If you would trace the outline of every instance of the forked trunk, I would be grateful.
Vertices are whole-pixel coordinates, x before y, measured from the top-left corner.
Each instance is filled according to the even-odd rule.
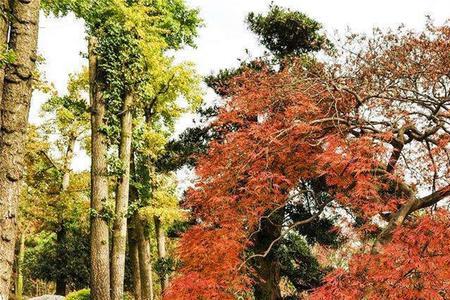
[[[11,2],[11,33],[8,47],[15,53],[15,61],[6,67],[5,76],[2,82],[3,90],[0,108],[0,230],[0,299],[8,299],[10,287],[10,283],[13,266],[16,237],[16,220],[21,183],[24,172],[24,154],[26,133],[32,90],[33,73],[35,69],[38,29],[40,0],[16,0]],[[4,34],[5,26],[3,18],[0,27],[3,48],[5,39]],[[3,0],[2,7],[6,6]]]
[[[254,293],[255,299],[262,300],[282,300],[280,287],[281,271],[280,263],[274,252],[273,248],[266,257],[259,257],[255,259],[256,279],[255,277]],[[281,233],[281,226],[277,225],[282,222],[279,220],[282,219],[282,213],[281,211],[269,220],[263,218],[261,225],[261,229],[256,236],[254,249],[256,253],[264,253],[269,247],[272,241],[279,237]]]

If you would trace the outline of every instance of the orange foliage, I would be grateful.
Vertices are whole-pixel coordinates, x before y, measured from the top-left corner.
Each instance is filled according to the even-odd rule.
[[[348,272],[341,269],[336,270],[327,277],[325,285],[319,288],[311,295],[310,299],[326,300],[363,299],[373,300],[384,299],[401,299],[406,300],[421,299],[425,300],[446,299],[450,298],[450,246],[448,242],[450,237],[450,217],[447,211],[440,211],[434,215],[422,217],[411,224],[400,227],[396,230],[390,243],[384,246],[381,252],[377,254],[363,254],[355,255],[351,260]]]

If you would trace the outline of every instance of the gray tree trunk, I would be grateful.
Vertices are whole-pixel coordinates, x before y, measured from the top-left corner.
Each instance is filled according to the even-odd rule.
[[[115,203],[115,217],[113,227],[113,240],[111,260],[111,300],[123,300],[124,283],[125,263],[127,224],[127,214],[129,199],[130,165],[132,133],[132,118],[131,107],[133,103],[133,94],[127,93],[124,98],[121,119],[121,133],[119,149],[119,157],[122,167],[122,173],[118,178]]]
[[[40,0],[14,0],[11,5],[11,13],[13,17],[11,23],[11,34],[9,43],[10,49],[15,52],[16,60],[6,68],[5,76],[3,84],[3,92],[0,109],[0,245],[0,298],[8,299],[14,256],[14,251],[16,239],[16,219],[21,183],[24,172],[24,149],[32,89],[33,74],[37,57],[36,52],[37,46]]]
[[[91,230],[90,242],[91,276],[90,280],[91,296],[92,300],[110,300],[110,274],[109,251],[109,229],[107,220],[102,216],[108,196],[107,146],[107,137],[102,129],[105,127],[105,116],[106,108],[102,93],[102,79],[97,67],[97,56],[95,52],[96,40],[94,37],[89,37],[89,71],[91,107],[91,136],[92,142],[91,157],[92,161],[91,172],[91,210],[93,211],[90,222]]]

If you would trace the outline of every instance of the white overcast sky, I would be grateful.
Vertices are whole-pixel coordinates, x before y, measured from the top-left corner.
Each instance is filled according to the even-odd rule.
[[[277,0],[273,3],[289,8],[299,10],[322,23],[326,31],[331,34],[336,30],[343,32],[348,28],[356,32],[370,32],[372,28],[377,26],[382,28],[398,26],[403,23],[409,27],[419,29],[423,27],[426,15],[430,15],[437,23],[441,23],[450,18],[450,0],[383,0],[373,1],[351,0]],[[205,22],[205,26],[201,28],[196,49],[186,49],[177,55],[179,60],[189,60],[196,63],[199,73],[203,75],[207,75],[224,67],[236,66],[238,57],[245,57],[245,49],[249,49],[251,54],[255,56],[261,53],[262,49],[258,48],[256,39],[246,28],[244,21],[246,14],[251,11],[260,12],[266,11],[271,0],[186,0],[189,5],[200,9],[201,16]],[[58,19],[42,16],[39,37],[39,53],[45,58],[45,62],[41,67],[48,81],[53,83],[60,93],[64,93],[68,74],[79,71],[86,62],[80,54],[86,52],[86,45],[83,23],[71,16]],[[34,94],[30,117],[31,123],[39,123],[39,108],[46,97],[38,92]],[[89,160],[85,154],[78,153],[73,166],[77,171],[89,167]],[[183,121],[179,127],[183,127],[187,123]]]

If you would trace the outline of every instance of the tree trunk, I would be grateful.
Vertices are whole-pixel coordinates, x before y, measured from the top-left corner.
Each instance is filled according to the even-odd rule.
[[[111,285],[112,289],[111,300],[123,300],[125,263],[127,224],[127,214],[129,198],[130,167],[132,132],[132,117],[131,108],[133,101],[133,94],[127,93],[124,98],[122,115],[121,116],[121,133],[119,149],[119,159],[122,165],[122,173],[118,179],[116,191],[115,208],[115,216],[113,228],[113,240],[111,262]]]
[[[141,278],[141,294],[142,300],[153,300],[154,296],[153,291],[153,281],[152,276],[151,257],[150,242],[148,237],[149,233],[147,229],[146,222],[144,221],[136,214],[136,230],[138,241],[139,259]]]
[[[62,169],[63,175],[62,184],[61,189],[62,193],[66,192],[69,186],[70,182],[71,169],[70,169],[73,157],[75,145],[76,143],[76,138],[75,136],[71,136],[68,142],[68,147],[67,145],[66,153],[64,158],[63,171]]]
[[[133,286],[133,294],[135,300],[141,300],[141,282],[139,260],[139,256],[138,241],[136,227],[137,213],[137,209],[133,214],[130,220],[129,225],[128,239],[129,243],[129,252],[131,263],[131,267]],[[138,205],[139,200],[139,196],[137,188],[132,184],[130,187],[130,204]],[[132,151],[131,155],[130,168],[130,172],[134,178],[136,173],[134,161],[134,152]]]
[[[0,249],[0,298],[7,299],[9,294],[10,280],[13,266],[16,235],[16,220],[21,182],[24,172],[24,156],[25,140],[32,90],[33,73],[35,69],[40,4],[39,0],[14,0],[11,6],[11,12],[13,16],[11,23],[10,47],[15,53],[16,60],[6,68],[0,114]]]
[[[9,6],[9,0],[0,0],[0,53],[6,53],[4,52],[8,50],[8,34],[10,26],[9,21],[8,13],[10,13]],[[5,71],[5,70],[4,66],[0,66],[0,104],[2,98],[4,81]]]
[[[25,244],[25,235],[23,232],[20,236],[19,249],[17,261],[17,266],[16,270],[17,274],[16,286],[15,289],[16,300],[22,300],[23,298],[23,264],[24,260]]]
[[[136,235],[135,226],[134,222],[129,222],[132,224],[129,228],[128,236],[129,246],[129,252],[131,264],[131,268],[133,287],[133,295],[135,300],[141,300],[141,284],[140,275],[139,260],[138,243]]]
[[[155,231],[157,240],[158,256],[160,260],[165,259],[166,257],[166,243],[165,239],[166,239],[164,230],[162,227],[161,221],[159,217],[158,216],[154,216]],[[167,287],[168,285],[169,277],[168,279],[168,274],[164,274],[160,279],[161,287],[161,295]]]
[[[66,231],[65,227],[64,222],[61,222],[59,230],[57,232],[57,239],[56,243],[57,243],[58,254],[60,258],[64,258],[65,256],[65,252],[63,247],[66,241]],[[62,275],[56,279],[56,295],[65,296],[66,294],[66,289],[67,283],[66,276]]]
[[[96,40],[94,37],[89,37],[89,72],[91,107],[91,136],[92,142],[91,157],[92,161],[91,172],[91,212],[91,233],[90,240],[91,276],[90,280],[91,296],[93,300],[110,300],[110,275],[109,252],[109,229],[107,219],[103,216],[106,202],[108,198],[107,147],[107,137],[102,129],[105,127],[105,114],[106,108],[102,93],[102,79],[97,67],[97,56],[95,52]]]
[[[64,157],[64,161],[62,170],[63,174],[60,196],[64,196],[64,193],[68,190],[70,183],[70,179],[71,171],[70,166],[73,158],[73,154],[75,146],[76,141],[76,137],[71,136],[68,142],[67,149]],[[56,244],[57,248],[60,253],[59,255],[61,259],[65,259],[64,246],[66,239],[66,230],[64,220],[60,216],[59,227],[57,233],[57,237]],[[65,296],[67,291],[67,278],[64,276],[59,276],[56,281],[56,294],[58,295]],[[63,260],[62,265],[66,264]]]
[[[275,249],[272,249],[266,257],[260,257],[255,260],[255,266],[256,274],[254,292],[255,299],[262,300],[277,300],[282,299],[279,283],[280,283],[280,277],[281,269],[279,260],[274,253]],[[256,236],[254,249],[256,253],[264,253],[268,248],[273,240],[279,237],[281,233],[281,226],[275,225],[281,223],[283,211],[275,214],[275,216],[269,220],[263,218],[261,225],[261,229]]]

